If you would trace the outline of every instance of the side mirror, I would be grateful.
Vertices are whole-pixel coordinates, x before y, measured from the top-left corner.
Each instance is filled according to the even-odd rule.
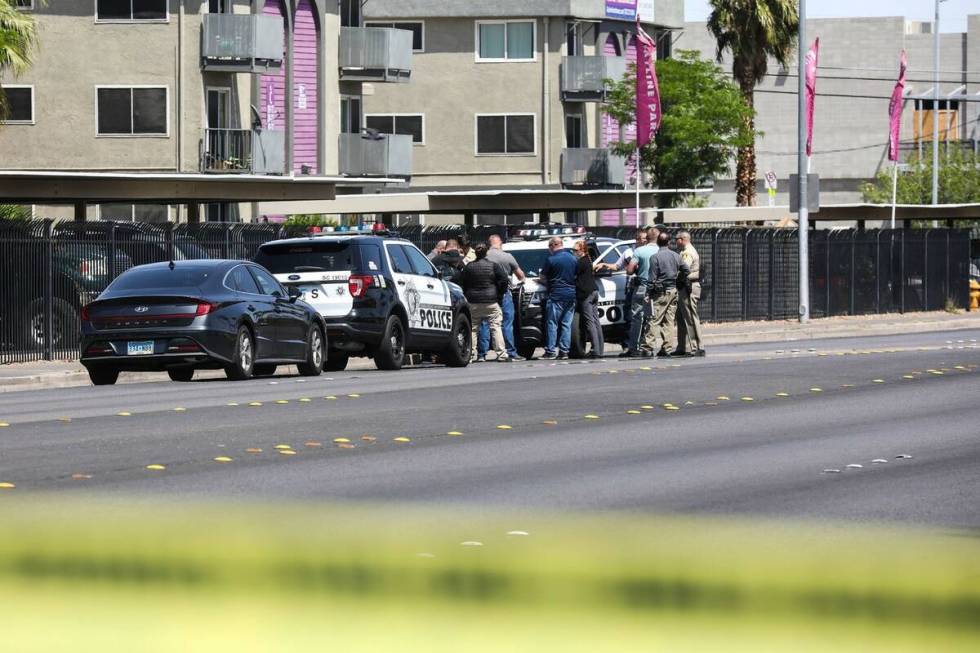
[[[303,293],[300,289],[294,286],[288,286],[287,290],[288,296],[290,302],[294,302],[301,298]]]

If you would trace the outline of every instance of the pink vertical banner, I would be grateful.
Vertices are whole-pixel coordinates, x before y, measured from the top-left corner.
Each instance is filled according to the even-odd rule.
[[[661,107],[659,87],[655,66],[657,49],[655,41],[643,31],[638,21],[636,25],[637,43],[636,82],[636,144],[638,150],[650,143],[659,128],[661,120]]]
[[[816,89],[816,81],[819,52],[819,38],[817,38],[812,47],[807,51],[805,62],[806,112],[806,126],[807,130],[806,151],[807,158],[812,155],[812,147],[814,123],[814,113]]]
[[[907,52],[903,50],[900,57],[900,66],[899,77],[893,90],[889,106],[890,129],[889,134],[889,160],[895,162],[899,161],[899,153],[901,122],[902,117],[907,64]]]

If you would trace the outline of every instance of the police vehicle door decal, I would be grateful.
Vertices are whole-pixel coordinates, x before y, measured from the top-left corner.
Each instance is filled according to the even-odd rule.
[[[396,289],[400,300],[408,315],[409,330],[448,331],[452,329],[452,316],[448,291],[444,282],[436,278],[417,274],[409,261],[409,256],[415,257],[414,253],[410,251],[411,245],[396,243],[386,244]],[[416,251],[426,265],[430,265],[423,255]]]

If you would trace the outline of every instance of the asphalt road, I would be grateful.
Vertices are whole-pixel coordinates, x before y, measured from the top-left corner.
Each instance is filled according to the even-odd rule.
[[[613,510],[694,514],[752,515],[859,522],[891,521],[942,526],[980,527],[980,330],[915,335],[727,346],[713,349],[705,359],[505,364],[485,363],[457,371],[435,366],[392,373],[365,371],[328,374],[318,378],[281,377],[236,383],[219,380],[43,390],[0,395],[0,457],[2,500],[50,491],[106,497],[165,496],[182,499],[378,501],[530,509]]]

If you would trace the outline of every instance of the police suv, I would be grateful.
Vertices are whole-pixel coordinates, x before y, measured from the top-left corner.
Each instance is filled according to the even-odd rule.
[[[523,357],[531,358],[536,348],[544,346],[546,288],[538,279],[540,271],[549,255],[548,240],[555,235],[562,237],[565,248],[570,251],[577,240],[585,239],[593,262],[615,264],[631,257],[634,241],[592,236],[584,232],[583,228],[567,227],[563,229],[529,229],[518,232],[517,238],[504,244],[503,249],[515,257],[527,277],[522,288],[515,291],[515,306],[520,308],[515,315],[515,336],[518,351]],[[628,338],[627,315],[627,274],[624,270],[596,272],[596,283],[599,295],[598,310],[605,343],[624,344]],[[573,321],[570,355],[574,358],[584,356],[587,340],[583,322],[576,310]]]
[[[345,369],[350,356],[371,356],[380,370],[398,370],[410,353],[433,353],[448,366],[463,367],[469,363],[471,340],[469,308],[459,287],[441,277],[423,253],[409,241],[379,231],[314,233],[304,237],[274,241],[261,245],[254,260],[268,269],[283,285],[299,288],[303,300],[315,308],[325,320],[329,350],[324,369],[334,371]]]

